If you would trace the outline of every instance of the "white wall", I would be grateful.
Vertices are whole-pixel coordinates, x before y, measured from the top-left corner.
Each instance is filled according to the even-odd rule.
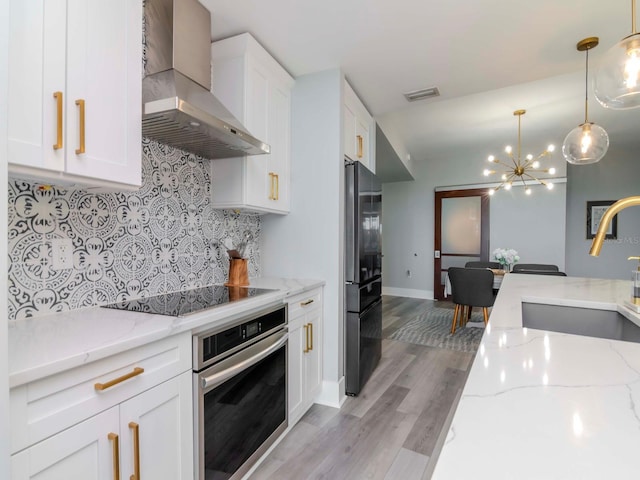
[[[549,191],[543,186],[532,187],[532,192],[531,196],[524,195],[523,188],[514,188],[510,191],[499,191],[490,200],[490,253],[496,248],[514,248],[520,256],[520,263],[540,263],[557,265],[562,272],[565,268],[565,223],[566,183],[554,184],[554,189]]]
[[[337,406],[344,394],[343,382],[343,337],[344,241],[344,173],[341,120],[343,75],[338,69],[297,77],[292,96],[292,156],[291,179],[291,212],[288,216],[268,215],[263,216],[261,255],[263,276],[271,276],[324,279],[326,283],[324,291],[324,315],[323,402]]]

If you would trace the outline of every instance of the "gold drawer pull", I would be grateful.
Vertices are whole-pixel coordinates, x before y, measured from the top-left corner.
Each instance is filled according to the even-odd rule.
[[[96,390],[101,391],[105,390],[113,386],[143,373],[144,369],[140,367],[135,367],[132,372],[128,373],[110,381],[105,383],[97,383],[93,386]]]
[[[79,148],[74,151],[77,155],[85,153],[85,100],[81,99],[75,100],[75,104],[79,106],[79,128],[80,144]]]
[[[119,438],[117,434],[113,433],[108,433],[108,439],[113,442],[113,460],[114,480],[119,480],[120,477],[119,474],[120,467],[119,462]]]
[[[62,92],[58,91],[54,92],[53,96],[56,100],[57,107],[56,105],[57,113],[56,111],[57,127],[57,133],[56,144],[52,145],[54,150],[61,149],[63,146],[63,96]]]
[[[306,301],[300,303],[301,306],[306,306],[314,302],[314,299],[310,299]]]
[[[134,461],[134,474],[130,476],[130,480],[140,480],[140,462],[139,439],[139,426],[136,422],[129,422],[128,427],[133,430],[133,439]]]
[[[356,136],[357,140],[357,156],[358,158],[362,158],[363,156],[363,138],[360,134]]]
[[[313,349],[313,324],[311,323],[309,323],[310,339],[310,346],[309,351],[312,351]]]

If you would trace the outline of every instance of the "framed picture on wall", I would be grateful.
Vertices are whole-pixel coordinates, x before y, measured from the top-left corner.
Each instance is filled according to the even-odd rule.
[[[615,202],[615,200],[610,201],[587,201],[586,230],[586,239],[592,239],[595,237],[603,215],[607,208]],[[606,239],[617,239],[617,215],[613,217],[605,236]]]

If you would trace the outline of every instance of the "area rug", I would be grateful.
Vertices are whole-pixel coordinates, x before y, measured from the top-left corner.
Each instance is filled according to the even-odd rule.
[[[453,335],[450,332],[453,313],[453,309],[433,307],[409,321],[388,337],[403,342],[472,353],[477,351],[484,329],[482,310],[472,312],[471,319],[464,328],[458,327]]]

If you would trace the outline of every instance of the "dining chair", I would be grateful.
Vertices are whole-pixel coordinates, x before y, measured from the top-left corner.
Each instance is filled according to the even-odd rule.
[[[495,300],[495,296],[493,290],[493,273],[491,270],[482,268],[466,268],[452,267],[448,269],[448,273],[452,289],[452,300],[455,306],[451,329],[451,334],[455,333],[457,325],[464,326],[468,318],[468,312],[471,307],[482,307],[485,326],[488,322],[488,307],[492,307]]]
[[[553,271],[558,272],[559,270],[558,266],[550,264],[526,264],[515,264],[513,267],[512,272],[516,272],[524,270],[543,271]]]
[[[465,263],[465,268],[482,268],[497,269],[501,269],[501,267],[500,263],[496,262],[484,261],[470,261]]]

